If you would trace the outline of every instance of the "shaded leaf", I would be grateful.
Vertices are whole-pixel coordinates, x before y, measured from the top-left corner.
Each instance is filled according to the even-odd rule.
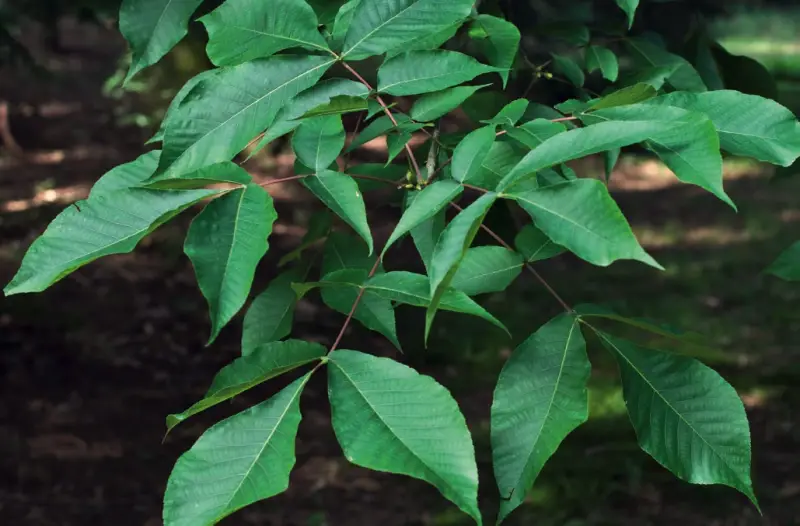
[[[666,81],[678,90],[701,92],[707,91],[707,87],[694,67],[685,59],[668,51],[644,38],[630,38],[625,41],[636,63],[646,67],[660,67],[675,68]]]
[[[304,56],[279,55],[220,70],[218,74],[204,79],[192,90],[167,124],[157,178],[177,177],[211,164],[229,160],[247,146],[253,138],[272,124],[282,107],[300,92],[314,85],[333,62],[330,58],[310,55]]]
[[[472,23],[469,34],[478,43],[478,47],[490,64],[497,67],[501,70],[499,73],[503,80],[503,88],[507,85],[509,71],[513,64],[519,48],[521,36],[518,28],[512,23],[500,18],[484,14],[477,16]]]
[[[496,115],[492,119],[485,121],[485,123],[500,126],[514,126],[524,115],[530,102],[526,99],[517,99],[508,104]]]
[[[407,48],[410,42],[435,34],[439,34],[464,21],[471,13],[473,0],[365,0],[353,3],[343,44],[342,56],[349,60],[359,60],[372,56],[387,53],[391,55]],[[335,34],[339,31],[338,22]]]
[[[780,255],[777,260],[773,262],[767,270],[767,272],[787,281],[800,281],[800,242],[796,242]]]
[[[241,508],[285,491],[289,483],[289,474],[295,463],[295,440],[300,419],[299,397],[309,378],[310,373],[291,384],[270,399],[221,422],[208,429],[189,450],[180,457],[170,476],[164,499],[163,519],[165,526],[202,526],[211,525]]]
[[[268,248],[267,238],[272,233],[272,225],[277,218],[272,199],[268,193],[258,185],[252,184],[245,187],[234,190],[208,204],[192,223],[187,235],[184,250],[192,262],[200,289],[208,302],[212,328],[208,344],[215,340],[220,331],[243,306],[249,294],[256,268]]]
[[[449,287],[461,261],[472,242],[483,220],[491,207],[497,199],[497,194],[487,193],[463,210],[449,223],[440,236],[435,248],[429,272],[431,302],[426,312],[426,341],[436,312],[443,294]]]
[[[467,99],[479,90],[490,85],[488,84],[472,86],[458,86],[441,91],[431,93],[424,95],[417,99],[411,109],[410,115],[412,119],[423,122],[432,121],[441,117],[460,106]]]
[[[132,54],[131,65],[125,80],[126,83],[141,70],[156,63],[186,35],[189,19],[202,2],[202,0],[123,0],[120,7],[119,22],[120,31],[129,43]]]
[[[359,238],[342,232],[331,232],[325,244],[321,273],[323,277],[339,270],[351,270],[355,269],[369,272],[373,266],[375,261],[375,256],[370,254]]]
[[[280,340],[290,334],[292,326],[294,311],[297,301],[297,297],[291,285],[295,282],[304,280],[302,274],[296,270],[289,270],[277,276],[262,293],[257,296],[250,306],[245,316],[244,320],[241,347],[241,352],[243,356],[249,355],[262,345]]]
[[[507,132],[509,136],[531,149],[533,149],[537,147],[546,140],[562,132],[566,131],[566,127],[563,124],[543,119],[536,119],[523,124],[519,127],[507,128]]]
[[[344,146],[346,138],[345,132],[341,117],[337,115],[330,115],[304,119],[292,137],[292,147],[297,157],[298,161],[318,172],[325,170],[334,162],[341,152]]]
[[[209,389],[202,399],[181,413],[169,415],[167,419],[167,432],[188,418],[220,403],[230,399],[270,379],[323,358],[328,350],[320,344],[298,340],[290,340],[283,342],[274,342],[260,345],[247,355],[237,359],[220,370],[215,377]]]
[[[586,51],[586,55],[585,59],[587,72],[591,73],[596,70],[600,70],[603,77],[611,82],[616,82],[619,74],[619,63],[615,54],[609,49],[603,46],[591,45]]]
[[[745,495],[758,507],[750,476],[751,445],[749,427],[743,404],[736,392],[719,374],[695,359],[639,347],[629,342],[598,332],[602,342],[615,356],[619,365],[623,386],[623,394],[640,446],[658,462],[680,478],[694,484],[722,484],[735,488]]]
[[[407,208],[388,240],[382,252],[382,256],[400,238],[437,214],[446,207],[448,203],[460,195],[463,190],[463,186],[451,181],[436,181],[417,193],[410,194]]]
[[[525,257],[528,262],[532,262],[549,259],[557,256],[565,252],[565,248],[552,242],[548,236],[534,225],[527,225],[518,233],[515,239],[515,245],[518,251]]]
[[[553,67],[554,72],[562,75],[573,84],[578,87],[582,87],[585,82],[585,76],[581,68],[575,61],[568,57],[552,53]]]
[[[421,223],[417,226],[410,230],[411,237],[428,274],[430,274],[431,264],[435,247],[440,235],[445,227],[445,210],[443,209],[430,218]]]
[[[353,228],[366,241],[370,255],[373,250],[373,242],[366,216],[366,212],[363,197],[355,181],[345,174],[325,169],[314,176],[303,178],[303,184],[329,208]]]
[[[589,106],[589,110],[598,110],[639,103],[653,98],[657,96],[657,90],[650,85],[645,83],[639,83],[614,92],[604,96],[591,102]]]
[[[502,498],[498,524],[522,503],[544,465],[555,452],[565,437],[588,419],[588,397],[587,384],[591,369],[577,319],[569,315],[561,315],[543,326],[516,349],[502,370],[495,391],[491,411],[491,437],[495,478]]]
[[[458,145],[453,153],[452,164],[452,175],[455,180],[459,182],[471,181],[480,171],[482,163],[489,152],[495,140],[495,126],[485,126],[469,133]]]
[[[332,422],[336,436],[348,460],[357,465],[375,470],[407,475],[430,483],[480,524],[481,518],[477,503],[478,476],[473,445],[467,426],[457,404],[448,391],[434,380],[390,359],[378,358],[354,351],[341,350],[330,353],[329,372],[329,394],[332,410]]]
[[[499,292],[505,290],[520,274],[524,261],[522,257],[515,252],[499,246],[482,246],[468,249],[451,283],[452,287],[461,291],[470,296],[493,292]]]

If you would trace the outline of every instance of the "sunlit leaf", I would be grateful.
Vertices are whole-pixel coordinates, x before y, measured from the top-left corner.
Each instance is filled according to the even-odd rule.
[[[645,83],[641,83],[618,90],[593,101],[589,105],[589,110],[598,110],[639,103],[654,98],[657,94],[657,90],[650,85]]]
[[[478,476],[473,445],[466,423],[455,401],[447,390],[430,377],[420,375],[411,368],[386,358],[379,358],[354,351],[341,350],[330,353],[329,370],[329,393],[334,431],[346,457],[350,462],[369,469],[407,475],[431,483],[445,496],[481,524],[481,518],[477,503]]]
[[[639,0],[616,0],[618,5],[625,13],[627,17],[628,21],[629,30],[632,26],[635,18],[635,13],[639,3]]]
[[[530,102],[526,99],[516,99],[508,104],[502,109],[491,119],[484,122],[487,124],[491,124],[499,126],[510,127],[516,125],[519,120],[523,118]]]

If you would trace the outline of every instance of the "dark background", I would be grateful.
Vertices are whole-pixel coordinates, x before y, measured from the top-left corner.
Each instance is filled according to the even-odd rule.
[[[751,420],[755,487],[765,514],[761,518],[742,496],[729,488],[692,486],[678,481],[638,449],[625,412],[614,366],[592,340],[591,420],[566,440],[509,524],[567,525],[788,525],[800,523],[800,429],[797,425],[800,370],[800,286],[762,275],[763,268],[800,235],[800,179],[773,177],[774,169],[739,159],[726,160],[726,188],[741,209],[738,214],[701,190],[681,184],[653,159],[626,154],[612,177],[612,189],[643,245],[668,269],[661,273],[629,262],[600,270],[566,256],[537,266],[569,303],[603,302],[628,315],[649,317],[705,335],[708,345],[692,351],[722,373],[740,392]],[[107,258],[85,267],[44,293],[0,300],[0,525],[160,525],[160,501],[172,463],[211,423],[270,395],[282,386],[280,379],[182,425],[162,444],[165,415],[185,408],[203,395],[217,369],[237,356],[241,322],[231,324],[212,348],[204,348],[208,327],[206,306],[181,248],[190,212],[148,237],[133,254]],[[201,29],[125,92],[117,86],[125,68],[125,45],[108,16],[86,17],[73,2],[25,3],[26,18],[3,26],[29,50],[33,64],[16,59],[0,68],[0,102],[8,104],[9,128],[21,150],[0,149],[0,282],[9,281],[28,245],[65,205],[83,196],[104,171],[139,155],[171,96],[187,77],[204,68]],[[223,524],[316,525],[462,525],[470,521],[421,481],[367,471],[347,464],[330,430],[324,379],[319,375],[305,392],[296,466],[288,492],[236,514]],[[398,329],[407,354],[395,357],[435,376],[455,393],[473,432],[481,471],[481,499],[488,513],[498,505],[491,474],[488,423],[492,389],[504,361],[514,345],[558,312],[558,306],[530,276],[522,275],[511,290],[481,300],[516,334],[513,341],[482,321],[442,314],[428,351],[421,346],[418,311],[400,308]],[[800,8],[786,2],[695,2],[712,21],[711,30],[730,52],[755,57],[775,75],[781,102],[800,111]],[[279,257],[298,244],[315,203],[302,188],[271,185],[280,216],[253,293],[261,291],[274,274]],[[293,336],[330,343],[345,317],[325,309],[313,295],[301,303]],[[634,31],[657,29],[679,37],[690,20],[685,3],[661,4],[643,11]],[[262,180],[291,174],[292,154],[276,147],[255,157],[245,167]],[[388,343],[354,325],[343,342],[349,348],[394,355]],[[384,239],[395,211],[381,194],[367,197],[370,221]],[[565,88],[556,83],[537,86],[535,98],[567,98]],[[415,254],[407,242],[387,265],[396,269]],[[514,4],[518,23],[538,23],[528,10],[523,2]],[[593,158],[577,164],[579,174],[597,173],[602,162]],[[645,334],[630,334],[654,345],[667,345]],[[618,16],[613,2],[607,2],[611,18]]]

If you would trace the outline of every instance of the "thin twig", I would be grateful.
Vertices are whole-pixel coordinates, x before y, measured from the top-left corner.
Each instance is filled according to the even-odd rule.
[[[558,118],[554,119],[551,119],[550,122],[560,122],[578,120],[578,117],[573,116],[569,116],[567,117]]]
[[[366,112],[360,112],[359,117],[354,128],[353,135],[354,139],[357,134],[358,134],[360,126],[365,119]],[[352,150],[345,154],[344,159],[344,171],[346,171],[348,167],[351,153],[352,155]]]
[[[8,103],[5,101],[0,101],[0,141],[5,147],[7,151],[11,156],[18,157],[23,157],[24,155],[22,148],[19,145],[14,138],[11,132],[8,114]]]
[[[466,188],[483,193],[487,193],[490,191],[488,190],[480,187],[465,183],[461,182],[463,183],[460,184]]]
[[[416,174],[418,184],[420,184],[424,182],[420,168],[409,144],[407,142],[405,149]],[[374,89],[369,82],[364,79],[360,74],[347,63],[342,61],[342,65],[360,82],[372,92]],[[381,106],[383,110],[395,127],[400,126],[389,108],[380,96],[376,94],[376,100]]]
[[[346,331],[354,316],[355,312],[363,297],[366,287],[362,285],[347,317],[341,328],[341,329],[336,339],[330,349],[328,353],[335,351],[340,343]],[[372,268],[367,277],[367,280],[374,276],[378,269],[382,258],[377,257],[375,263]]]
[[[310,174],[306,174],[302,175],[296,175],[288,177],[270,180],[264,183],[259,184],[259,186],[266,187],[276,184],[302,179],[310,176]]]
[[[575,312],[549,284],[530,263],[525,262],[526,269],[534,275],[534,276],[545,288],[560,304],[564,308],[566,312],[570,313]],[[509,244],[504,241],[501,237],[483,223],[479,226],[496,241],[508,250],[515,251]],[[462,207],[452,201],[450,205],[460,211],[464,211]]]

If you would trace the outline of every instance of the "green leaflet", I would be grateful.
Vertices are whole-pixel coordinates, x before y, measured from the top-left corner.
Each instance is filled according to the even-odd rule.
[[[350,143],[345,151],[349,152],[354,150],[370,141],[387,134],[392,131],[399,130],[407,132],[412,132],[423,128],[425,124],[412,122],[407,115],[396,113],[393,115],[398,124],[397,128],[390,118],[385,115],[374,120],[359,134],[357,138]]]
[[[471,132],[459,143],[454,152],[452,160],[452,175],[455,180],[459,182],[472,182],[474,176],[480,172],[482,163],[488,154],[495,140],[495,126],[486,126]]]
[[[573,315],[561,315],[543,326],[516,349],[502,370],[495,391],[491,411],[491,438],[495,478],[502,498],[498,520],[498,524],[522,503],[544,465],[555,452],[565,437],[588,419],[588,397],[587,384],[591,369],[578,321]]]
[[[133,161],[118,166],[112,169],[100,178],[93,186],[89,195],[90,198],[95,198],[101,195],[128,189],[139,186],[148,178],[152,175],[157,167],[158,162],[161,152],[157,150],[143,154]]]
[[[451,181],[436,181],[417,193],[410,195],[409,204],[382,251],[381,258],[391,246],[404,235],[433,217],[447,206],[447,204],[459,196],[463,190],[463,186]]]
[[[405,131],[401,131],[397,132],[391,132],[386,137],[386,141],[388,153],[388,157],[385,165],[388,165],[401,153],[412,138],[412,133]]]
[[[681,181],[699,186],[712,193],[735,210],[736,206],[723,189],[722,157],[719,151],[720,141],[713,124],[705,115],[667,106],[655,106],[647,104],[637,104],[598,110],[582,117],[583,122],[616,121],[662,120],[678,125],[650,136],[646,145],[659,156]]]
[[[295,440],[300,419],[299,396],[311,376],[311,372],[291,384],[270,399],[221,422],[208,429],[189,450],[179,458],[170,476],[164,499],[163,521],[165,526],[205,526],[212,525],[234,512],[248,505],[281,493],[287,489],[291,470],[295,463]]]
[[[215,377],[208,391],[202,399],[180,414],[172,414],[167,417],[167,432],[188,418],[220,403],[236,396],[266,381],[302,366],[321,359],[327,354],[327,349],[319,344],[300,340],[291,340],[283,342],[273,342],[256,347],[246,356],[240,357],[220,370]]]
[[[750,463],[751,451],[749,427],[743,404],[736,392],[719,374],[695,359],[639,347],[627,341],[596,331],[604,345],[615,355],[620,368],[626,405],[641,447],[657,461],[680,478],[694,484],[722,484],[735,488],[745,495],[758,507],[750,476]]]
[[[441,91],[427,94],[420,97],[415,101],[410,113],[411,118],[417,121],[424,122],[432,121],[441,117],[460,106],[466,100],[476,92],[485,87],[489,86],[489,84],[472,86],[458,86]]]
[[[791,111],[772,100],[728,90],[703,93],[675,93],[661,96],[647,102],[647,104],[673,106],[705,114],[711,119],[719,134],[721,148],[733,154],[752,158],[783,166],[790,166],[800,155],[800,123]]]
[[[413,51],[388,60],[378,69],[378,91],[396,96],[407,95],[412,95],[437,91],[452,87],[472,79],[482,74],[498,71],[501,69],[482,64],[470,56],[455,51],[437,50],[430,51]]]
[[[272,124],[282,107],[301,91],[313,86],[333,63],[329,57],[279,55],[270,58],[253,61],[229,68],[219,70],[218,74],[204,79],[191,91],[166,126],[163,149],[156,178],[176,178],[208,165],[229,160],[246,147],[251,140]]]
[[[453,30],[471,14],[473,0],[360,0],[346,4],[352,11],[348,14],[349,22],[342,21],[341,25],[347,28],[343,43],[342,57],[352,61],[386,53],[390,55],[410,49],[409,44],[432,35]],[[439,40],[430,47],[438,47],[444,40]],[[334,35],[340,30],[338,22]]]
[[[452,287],[461,291],[470,296],[493,292],[499,292],[505,290],[520,274],[525,259],[517,253],[499,246],[483,246],[468,249],[451,283]]]
[[[208,301],[212,326],[209,344],[215,340],[220,331],[244,305],[250,290],[257,265],[268,249],[267,239],[277,218],[272,199],[266,191],[258,185],[250,184],[245,187],[234,190],[208,204],[192,223],[187,236],[184,250],[192,262],[200,289]]]
[[[341,117],[337,115],[330,115],[305,119],[296,130],[292,138],[292,146],[298,161],[318,172],[325,170],[335,161],[343,149],[346,138],[345,132]]]
[[[262,293],[257,296],[250,306],[244,318],[241,348],[241,352],[243,356],[249,355],[262,345],[277,341],[289,335],[292,326],[294,311],[297,301],[297,297],[291,285],[295,282],[304,280],[301,272],[294,270],[289,270],[276,277]]]
[[[577,87],[582,87],[585,82],[585,76],[580,66],[571,58],[553,53],[551,53],[553,64],[553,71],[562,75],[573,84]]]
[[[252,155],[259,151],[272,141],[296,129],[302,122],[301,118],[310,112],[324,108],[340,97],[357,97],[366,99],[370,91],[360,83],[345,79],[333,78],[323,80],[312,87],[300,93],[285,106],[280,111],[255,148]]]
[[[341,350],[330,353],[329,370],[329,394],[332,410],[332,422],[336,436],[348,460],[357,465],[375,470],[407,475],[431,483],[447,498],[472,517],[480,526],[482,522],[477,503],[478,475],[473,444],[463,416],[449,392],[434,380],[390,359],[373,357],[356,351]]]
[[[495,141],[488,153],[481,164],[480,170],[473,177],[472,184],[484,188],[493,188],[497,187],[503,177],[513,169],[525,155],[527,150],[523,150],[511,141]],[[509,128],[509,134],[511,134],[511,128]]]
[[[708,90],[702,79],[693,66],[684,58],[669,52],[650,41],[644,38],[630,38],[625,41],[637,66],[642,67],[667,68],[672,70],[666,81],[678,90],[697,92],[704,92]]]
[[[314,10],[318,19],[319,24],[329,26],[334,22],[337,14],[341,8],[346,2],[345,0],[307,0],[308,3]]]
[[[644,331],[675,340],[695,344],[702,343],[702,336],[695,333],[682,331],[644,318],[633,318],[620,315],[612,310],[602,306],[590,304],[582,304],[574,307],[574,311],[580,318],[601,318],[611,320],[631,326]]]
[[[343,232],[331,232],[328,236],[327,240],[325,244],[321,272],[321,276],[326,276],[331,273],[341,270],[352,270],[356,269],[369,272],[375,263],[375,255],[369,253],[367,249],[359,238]]]
[[[630,29],[634,23],[635,13],[639,3],[639,0],[616,0],[619,7],[624,11],[627,16],[628,20],[628,28]]]
[[[531,149],[533,149],[537,147],[546,140],[567,130],[563,124],[544,119],[535,119],[525,123],[518,127],[511,127],[507,128],[508,135],[512,138]]]
[[[528,262],[533,262],[553,258],[565,252],[565,248],[552,242],[548,236],[534,225],[531,224],[524,227],[517,235],[515,239],[515,245],[518,251],[525,257]]]
[[[481,13],[472,23],[469,33],[470,37],[476,40],[479,48],[490,64],[501,69],[500,74],[503,80],[503,87],[506,88],[510,68],[512,67],[518,51],[521,38],[518,28],[513,24],[503,19]]]
[[[221,6],[200,19],[207,29],[209,36],[207,51],[209,59],[217,66],[234,65],[258,58],[265,58],[285,49],[300,47],[305,49],[327,51],[328,47],[324,39],[317,29],[318,22],[314,10],[303,0],[272,0],[265,2],[258,0],[226,0]]]
[[[128,42],[132,52],[131,66],[125,80],[126,83],[141,70],[157,62],[187,34],[187,28],[190,17],[202,2],[202,0],[123,0],[120,8],[119,21],[120,30]]]
[[[604,122],[558,134],[546,140],[522,159],[501,181],[497,188],[498,191],[504,191],[538,171],[573,160],[614,148],[626,146],[647,140],[652,137],[678,127],[676,123],[659,121],[629,121],[624,126],[611,122]]]
[[[84,265],[104,256],[131,252],[142,238],[190,206],[205,198],[218,194],[220,190],[197,190],[165,191],[131,188],[100,194],[70,206],[59,214],[40,237],[35,240],[28,250],[17,273],[4,290],[6,295],[42,291]]]
[[[359,112],[368,110],[368,101],[362,96],[356,96],[344,95],[333,97],[329,103],[314,109],[303,115],[304,118],[332,115],[342,115],[348,113]]]
[[[603,77],[611,82],[616,82],[619,74],[619,63],[615,54],[609,49],[603,46],[592,45],[587,48],[585,57],[586,69],[589,74],[596,70],[600,70]]]
[[[353,317],[369,330],[377,331],[389,340],[396,348],[402,352],[402,348],[397,336],[395,314],[391,301],[372,293],[365,292],[354,313]],[[343,269],[324,276],[324,283],[337,284],[344,284],[349,286],[327,286],[321,288],[321,295],[324,303],[330,308],[348,316],[358,296],[359,288],[348,285],[355,284],[363,284],[366,280],[369,271],[356,269]],[[295,288],[299,292],[303,293],[318,285],[313,283],[307,283]]]
[[[446,216],[444,208],[432,217],[426,220],[413,228],[410,232],[414,245],[422,260],[427,272],[429,275],[435,246],[441,233],[445,227],[445,222]]]
[[[640,103],[657,96],[657,89],[646,83],[638,83],[624,88],[604,96],[591,102],[587,111],[612,108],[614,107]]]
[[[158,179],[152,182],[145,181],[144,188],[166,190],[180,190],[202,188],[209,185],[221,183],[225,183],[240,186],[245,186],[252,183],[252,177],[245,170],[235,163],[228,161],[207,166],[198,170],[192,172],[179,179]]]
[[[491,207],[497,199],[497,194],[487,193],[463,210],[449,223],[440,236],[434,251],[429,271],[431,301],[426,312],[426,324],[425,339],[427,339],[435,314],[445,290],[449,287],[461,261],[471,244],[483,220]]]
[[[215,75],[220,71],[217,69],[211,69],[202,72],[189,79],[181,88],[173,98],[168,107],[157,132],[145,144],[151,144],[157,142],[163,142],[167,123],[175,114],[180,106],[186,98],[199,83]]]
[[[637,260],[659,269],[664,269],[642,249],[621,212],[602,182],[592,179],[578,179],[573,181],[552,185],[540,189],[508,196],[517,201],[532,217],[536,226],[544,232],[554,243],[561,245],[592,264],[606,266],[621,258]]]
[[[324,169],[314,176],[303,178],[303,184],[329,208],[351,226],[365,241],[371,254],[373,250],[373,242],[367,219],[363,197],[357,185],[353,179],[345,174]]]
[[[777,260],[773,262],[767,270],[767,272],[787,281],[800,281],[800,242],[796,242],[780,255]]]
[[[525,114],[529,105],[529,101],[526,99],[516,99],[505,106],[491,119],[483,122],[489,124],[507,127],[513,127]]]

